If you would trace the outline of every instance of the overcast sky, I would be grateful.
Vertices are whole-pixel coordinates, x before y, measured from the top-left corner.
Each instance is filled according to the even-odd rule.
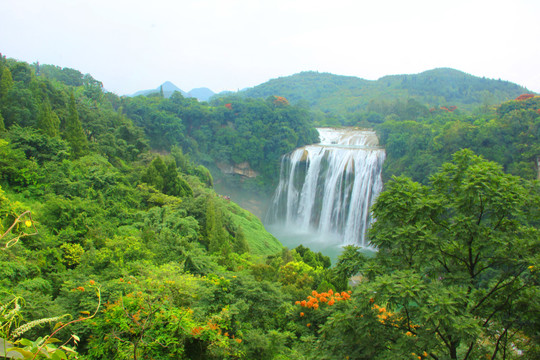
[[[450,67],[478,76],[511,81],[540,93],[540,0],[455,0],[451,1],[425,0],[170,0],[5,0],[0,7],[0,52],[10,58],[74,68],[103,82],[105,88],[120,95],[157,87],[167,79],[185,91],[205,86],[216,92],[255,86],[271,79],[309,70],[352,76],[373,80],[385,75],[417,73],[438,67]]]

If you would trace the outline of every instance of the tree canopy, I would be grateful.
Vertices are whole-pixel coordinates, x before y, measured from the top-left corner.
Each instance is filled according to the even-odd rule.
[[[371,243],[379,248],[373,259],[357,258],[359,272],[365,277],[353,294],[356,306],[338,314],[322,328],[327,338],[336,335],[336,320],[345,325],[348,339],[330,349],[357,358],[408,358],[412,352],[420,358],[446,359],[513,358],[523,355],[527,358],[535,358],[539,354],[537,329],[539,316],[538,268],[540,237],[538,230],[540,195],[537,184],[532,185],[502,171],[500,165],[487,161],[466,149],[454,154],[452,162],[446,163],[430,179],[429,185],[422,185],[404,177],[395,177],[388,183],[372,209],[377,220],[370,231]]]

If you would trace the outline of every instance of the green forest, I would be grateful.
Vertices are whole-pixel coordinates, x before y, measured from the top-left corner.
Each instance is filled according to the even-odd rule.
[[[29,64],[0,55],[0,359],[488,359],[532,359],[540,357],[540,251],[540,185],[537,180],[540,137],[540,97],[502,94],[498,87],[492,93],[502,97],[496,105],[474,100],[470,111],[447,103],[434,105],[409,94],[394,98],[376,96],[364,107],[326,113],[281,91],[254,98],[233,94],[203,102],[174,93],[169,99],[160,94],[124,98],[104,90],[102,82],[73,69],[35,63]],[[289,250],[265,230],[258,218],[214,190],[214,182],[221,176],[218,165],[248,164],[256,177],[236,179],[245,191],[268,194],[276,184],[281,156],[296,148],[319,140],[315,125],[371,127],[376,130],[388,154],[384,169],[385,188],[372,209],[376,221],[367,235],[378,251],[368,255],[355,246],[346,246],[336,262],[301,245]],[[418,95],[430,92],[429,84],[416,81]]]
[[[504,101],[515,98],[529,91],[525,88],[507,81],[481,78],[450,68],[437,68],[417,74],[385,76],[377,80],[367,80],[351,76],[345,76],[309,71],[275,79],[237,93],[241,97],[262,98],[276,94],[286,97],[292,104],[303,103],[310,106],[320,117],[339,118],[348,113],[366,110],[370,105],[383,101],[389,101],[413,99],[429,107],[450,106],[455,106],[463,110],[471,111],[480,105],[487,106],[497,105]]]

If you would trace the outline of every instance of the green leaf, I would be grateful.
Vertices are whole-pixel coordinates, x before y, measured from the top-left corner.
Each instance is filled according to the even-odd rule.
[[[30,358],[30,360],[33,356],[33,353],[30,352],[21,348],[13,347],[15,348],[8,348],[6,354],[3,354],[1,351],[0,354],[6,357],[7,358],[19,359]]]
[[[51,358],[54,360],[66,360],[67,358],[66,354],[61,350],[57,350],[52,353]]]

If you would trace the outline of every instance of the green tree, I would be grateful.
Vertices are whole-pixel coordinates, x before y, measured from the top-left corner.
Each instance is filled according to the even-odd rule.
[[[532,358],[538,356],[537,333],[531,329],[538,329],[538,306],[533,305],[538,301],[538,251],[540,243],[538,208],[540,204],[538,189],[516,177],[504,173],[499,165],[489,162],[466,149],[454,154],[452,162],[444,164],[440,171],[431,177],[429,185],[423,186],[404,177],[392,178],[372,209],[376,221],[370,231],[371,243],[379,248],[375,258],[364,262],[362,272],[370,281],[362,283],[356,292],[358,309],[350,312],[370,312],[371,303],[386,305],[386,311],[394,313],[393,323],[388,315],[379,325],[386,327],[387,347],[394,354],[424,353],[435,359],[475,359],[484,356],[507,358],[518,348]],[[529,306],[533,313],[525,311]]]
[[[208,245],[208,251],[212,253],[216,253],[225,248],[229,247],[229,237],[223,223],[223,217],[220,209],[216,205],[216,201],[210,197],[207,202],[205,229]]]
[[[43,132],[51,137],[58,136],[59,132],[60,121],[57,115],[52,110],[50,103],[46,100],[41,103],[40,112],[38,118],[38,126]]]
[[[68,108],[69,114],[66,120],[65,129],[65,139],[69,142],[72,151],[72,155],[77,158],[85,154],[88,148],[88,142],[85,134],[82,128],[82,126],[76,106],[75,99],[73,93],[71,93]]]
[[[193,191],[187,182],[179,175],[177,170],[175,161],[171,161],[167,165],[166,169],[163,175],[163,193],[168,195],[182,197],[189,196],[193,196]]]
[[[166,170],[165,164],[160,156],[158,156],[152,161],[145,172],[142,177],[142,181],[154,186],[154,187],[160,191],[162,191],[164,186],[164,181],[163,176]]]
[[[4,120],[2,115],[0,111],[0,134],[6,131],[5,127]]]
[[[13,85],[14,83],[11,72],[7,66],[3,68],[3,69],[0,80],[0,106],[6,97],[8,95],[7,94]]]

